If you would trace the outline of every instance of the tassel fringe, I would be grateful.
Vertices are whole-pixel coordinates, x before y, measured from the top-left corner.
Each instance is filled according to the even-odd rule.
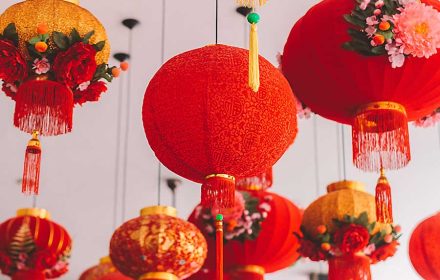
[[[391,188],[385,175],[382,168],[381,175],[378,181],[376,188],[376,194],[375,198],[376,202],[376,211],[377,221],[381,223],[391,224],[393,223],[392,202]]]
[[[236,1],[239,6],[242,6],[252,8],[256,8],[260,6],[260,7],[266,4],[267,2],[267,0],[238,0]]]
[[[29,142],[25,153],[24,166],[22,182],[22,192],[28,195],[34,194],[37,195],[39,191],[40,166],[41,160],[41,146],[40,142],[38,138],[38,132],[34,132],[32,138]]]
[[[250,36],[249,47],[249,85],[251,89],[255,92],[258,92],[260,85],[259,61],[259,53],[258,40],[257,25],[258,24],[255,23],[251,24]]]
[[[408,120],[405,112],[389,109],[375,109],[364,111],[356,116],[353,125],[352,133],[353,157],[353,161],[356,167],[362,170],[372,172],[377,172],[380,168],[391,169],[400,169],[407,165],[411,158],[410,151],[408,124]]]
[[[35,130],[39,131],[41,135],[46,136],[58,135],[67,133],[72,130],[73,98],[73,93],[69,88],[59,83],[48,80],[29,80],[21,85],[18,90],[16,98],[16,105],[14,115],[14,125],[24,132],[31,133]]]
[[[235,203],[235,178],[231,176],[223,174],[215,174],[207,177],[202,187],[201,194],[202,195],[201,200],[202,206],[206,208],[211,208],[215,206],[219,208],[220,210],[226,208],[232,208]]]

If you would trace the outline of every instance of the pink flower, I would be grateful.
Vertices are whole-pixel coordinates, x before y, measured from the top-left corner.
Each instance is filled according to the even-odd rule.
[[[47,73],[50,69],[51,66],[48,59],[46,58],[38,59],[38,58],[34,60],[34,61],[32,69],[34,70],[37,75],[38,73],[38,75]]]
[[[90,81],[85,81],[87,82],[84,82],[78,85],[78,90],[80,91],[84,91],[88,88],[91,83]]]
[[[379,9],[375,9],[374,11],[374,15],[377,16],[378,16],[383,12]]]
[[[405,6],[413,3],[417,1],[415,0],[399,0],[399,4],[403,6]]]
[[[271,211],[271,205],[265,202],[263,204],[262,202],[259,206],[259,208],[267,212]]]
[[[374,26],[369,26],[365,29],[365,33],[366,32],[368,37],[371,38],[374,36],[377,30]]]
[[[390,63],[391,61],[392,67],[393,68],[398,68],[403,66],[405,60],[405,56],[402,54],[398,54],[394,55],[390,55],[389,58]]]
[[[414,2],[405,6],[401,13],[393,16],[395,26],[393,30],[395,34],[395,38],[401,40],[404,54],[420,58],[423,57],[428,58],[437,53],[437,50],[440,46],[440,13],[431,6],[423,4],[425,3]]]
[[[375,251],[376,248],[374,243],[373,243],[371,244],[370,244],[366,247],[364,248],[363,252],[365,255],[369,255],[374,251]]]
[[[384,5],[384,1],[382,0],[380,0],[375,3],[375,7],[379,9],[383,7]]]
[[[440,107],[439,109],[430,115],[414,122],[414,124],[415,126],[424,128],[433,126],[440,122]]]
[[[392,68],[395,68],[402,67],[404,63],[405,59],[405,55],[403,54],[403,50],[401,46],[400,40],[396,40],[396,42],[389,42],[385,45],[385,49],[387,50],[389,56],[389,60],[392,64]]]
[[[359,6],[361,10],[366,10],[367,7],[371,1],[372,0],[363,0],[361,4]]]
[[[378,24],[379,22],[376,16],[369,16],[371,17],[367,17],[366,20],[367,25],[372,26]]]

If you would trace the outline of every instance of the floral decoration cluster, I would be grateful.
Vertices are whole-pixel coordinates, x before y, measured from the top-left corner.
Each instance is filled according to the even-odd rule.
[[[224,220],[224,237],[225,241],[236,240],[242,241],[249,240],[255,240],[258,236],[262,228],[262,223],[267,217],[271,210],[270,202],[273,200],[272,196],[268,195],[261,199],[247,192],[236,192],[236,200],[235,207],[227,210],[223,209],[222,212]],[[219,213],[219,209],[215,208],[203,208],[202,206],[198,206],[195,211],[195,217],[202,225],[202,230],[209,235],[215,236],[215,216]]]
[[[298,251],[303,257],[309,258],[313,261],[329,260],[329,258],[347,255],[362,254],[368,257],[372,264],[385,260],[389,257],[393,256],[397,250],[401,230],[401,226],[391,226],[391,233],[384,230],[376,231],[376,222],[368,223],[368,214],[364,212],[357,217],[345,215],[342,221],[338,220],[334,220],[337,230],[333,233],[328,232],[326,225],[321,225],[317,227],[316,232],[312,233],[306,232],[302,227],[301,234],[297,234],[300,241],[300,247]]]
[[[415,121],[414,124],[415,126],[420,127],[430,127],[435,125],[438,123],[440,123],[440,108],[437,108],[433,113],[420,119]]]
[[[89,101],[97,101],[102,93],[108,90],[104,81],[111,82],[113,78],[119,76],[121,70],[128,70],[127,62],[121,63],[120,68],[112,67],[105,63],[97,65],[96,54],[104,49],[105,40],[91,45],[90,40],[95,31],[91,31],[82,37],[76,29],[72,29],[71,33],[67,35],[56,31],[49,34],[48,27],[44,22],[36,27],[36,36],[26,42],[27,50],[26,54],[20,52],[19,45],[19,37],[15,24],[11,23],[4,30],[0,37],[0,78],[3,82],[2,89],[6,95],[14,99],[20,85],[30,79],[45,79],[55,81],[65,85],[72,90],[75,104],[82,104]]]
[[[344,15],[345,20],[357,28],[351,28],[347,31],[351,37],[351,41],[344,43],[346,49],[355,51],[365,56],[388,55],[390,61],[393,68],[402,67],[405,61],[405,58],[409,56],[421,58],[428,58],[437,53],[437,50],[440,46],[440,12],[431,6],[423,3],[418,0],[356,0],[358,4],[350,15]]]

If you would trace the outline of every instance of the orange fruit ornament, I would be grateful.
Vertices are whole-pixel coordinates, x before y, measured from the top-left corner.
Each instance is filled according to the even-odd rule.
[[[35,45],[36,52],[37,51],[41,53],[47,52],[45,51],[48,49],[48,45],[44,42],[37,42]]]

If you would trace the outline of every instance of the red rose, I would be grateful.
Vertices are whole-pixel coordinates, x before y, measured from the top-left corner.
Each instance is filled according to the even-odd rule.
[[[385,261],[388,257],[392,257],[396,252],[397,250],[397,246],[400,244],[396,241],[394,241],[390,243],[383,246],[378,247],[370,256],[371,262],[374,264],[380,261]]]
[[[32,257],[33,270],[34,269],[41,270],[50,269],[57,263],[58,259],[58,257],[53,253],[49,251],[45,250],[46,251],[39,251],[35,253]]]
[[[79,42],[70,47],[67,51],[59,53],[56,57],[52,68],[55,74],[57,81],[64,83],[74,90],[78,85],[91,80],[93,77],[97,67],[96,61],[95,59],[96,51],[92,45]]]
[[[317,261],[326,260],[327,258],[327,253],[320,248],[321,247],[317,245],[313,242],[309,240],[305,239],[301,239],[300,242],[300,246],[297,252],[301,254],[301,256],[306,257],[313,261]]]
[[[106,82],[98,81],[97,82],[93,82],[89,84],[86,88],[82,88],[82,86],[78,89],[74,91],[74,103],[77,104],[81,105],[86,102],[91,102],[98,101],[102,93],[107,91],[107,87],[105,83]]]
[[[345,226],[336,232],[334,238],[335,243],[342,253],[353,254],[360,251],[368,245],[369,240],[370,236],[368,230],[364,227],[360,225],[350,224]]]
[[[9,41],[5,40],[0,40],[0,79],[7,83],[13,83],[24,79],[27,77],[28,69],[26,61],[20,53],[17,47],[13,46],[15,45]]]

